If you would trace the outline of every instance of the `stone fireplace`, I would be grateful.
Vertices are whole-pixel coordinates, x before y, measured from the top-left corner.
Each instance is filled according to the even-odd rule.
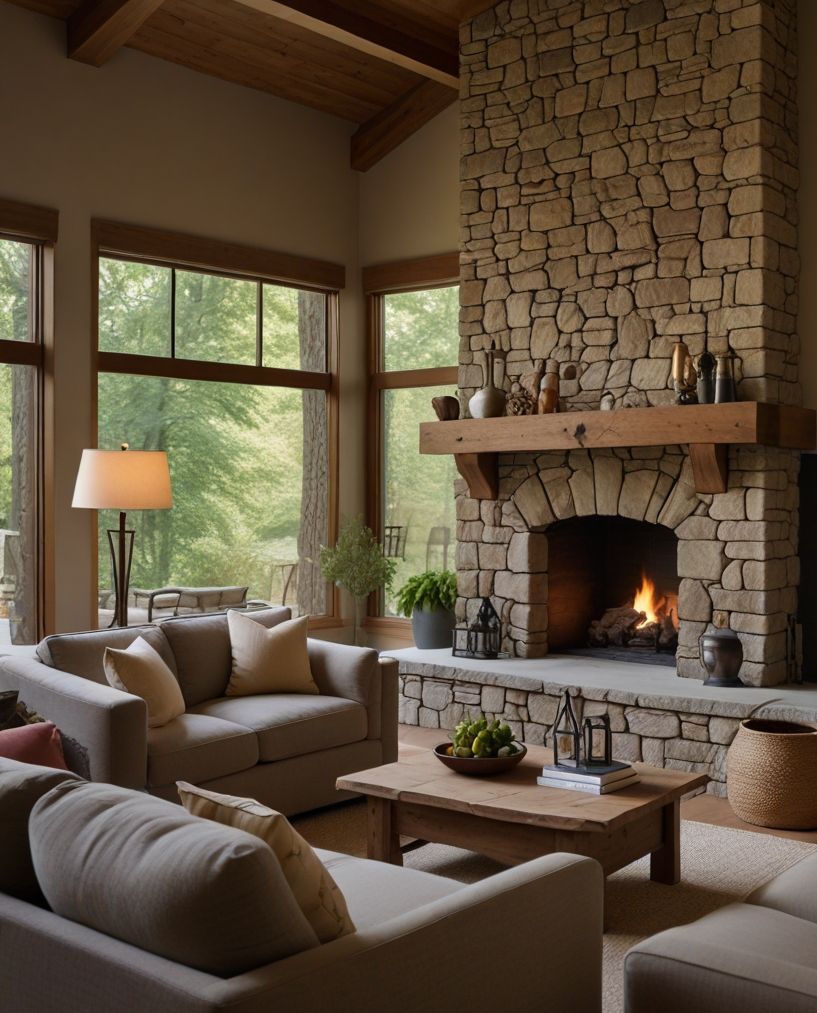
[[[633,407],[671,404],[670,373],[673,344],[682,337],[692,352],[736,352],[739,399],[798,404],[795,7],[788,0],[510,0],[463,26],[461,203],[462,249],[460,392],[463,405],[481,384],[483,351],[493,343],[505,353],[505,388],[547,360],[560,364],[562,411],[597,409],[608,391],[619,413]],[[457,490],[459,618],[471,619],[483,594],[491,596],[505,623],[505,648],[516,658],[541,658],[560,643],[549,622],[560,596],[549,563],[549,532],[572,518],[610,517],[659,526],[677,538],[678,675],[702,678],[697,639],[713,617],[729,624],[741,636],[745,659],[741,678],[758,686],[779,684],[796,674],[799,452],[762,446],[730,447],[727,492],[697,493],[686,445],[501,454],[497,498],[471,499],[464,484]]]

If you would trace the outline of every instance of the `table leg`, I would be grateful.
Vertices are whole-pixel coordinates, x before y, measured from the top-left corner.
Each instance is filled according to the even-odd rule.
[[[664,806],[661,812],[662,826],[662,846],[650,856],[650,877],[652,881],[658,882],[669,885],[676,885],[681,879],[680,860],[680,801],[675,801]]]
[[[397,865],[403,865],[402,854],[400,848],[399,838],[393,818],[392,803],[386,799],[372,797],[368,798],[368,832],[367,853],[369,858]]]

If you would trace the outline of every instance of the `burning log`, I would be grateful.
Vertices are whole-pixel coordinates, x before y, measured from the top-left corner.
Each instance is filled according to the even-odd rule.
[[[601,619],[592,622],[588,632],[588,638],[591,646],[606,646],[611,645],[622,646],[628,643],[635,631],[646,619],[646,614],[629,606],[623,606],[606,610]]]

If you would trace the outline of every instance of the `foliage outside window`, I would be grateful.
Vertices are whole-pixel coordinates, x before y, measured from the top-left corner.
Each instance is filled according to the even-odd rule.
[[[436,418],[431,405],[432,397],[456,393],[456,365],[458,357],[458,289],[455,285],[381,294],[380,333],[374,336],[379,350],[379,368],[374,380],[378,387],[381,458],[378,464],[377,510],[385,549],[397,564],[392,590],[384,595],[383,610],[388,617],[399,614],[395,592],[412,576],[430,569],[445,570],[454,568],[456,525],[453,485],[457,474],[452,457],[419,455],[419,424]],[[444,377],[446,382],[433,382]]]
[[[39,500],[39,363],[40,359],[39,304],[42,282],[41,255],[37,244],[0,238],[0,645],[34,643],[38,637],[38,567],[40,555],[38,532]],[[15,343],[28,343],[15,355]]]
[[[271,283],[102,256],[99,268],[99,348],[103,355],[98,385],[98,446],[113,449],[126,440],[133,449],[162,449],[168,452],[174,496],[173,510],[135,512],[128,517],[136,532],[130,607],[145,603],[133,593],[165,587],[209,587],[248,586],[248,599],[283,601],[299,613],[324,614],[327,610],[326,585],[320,573],[319,548],[328,538],[328,418],[326,382],[315,388],[314,374],[327,371],[328,294]],[[110,565],[105,529],[116,525],[114,515],[99,514],[99,557],[100,621],[109,605]],[[220,370],[205,363],[253,367],[245,382],[220,382]],[[294,370],[283,386],[267,370]],[[158,358],[175,362],[166,377]],[[131,356],[138,356],[141,371],[133,370]]]

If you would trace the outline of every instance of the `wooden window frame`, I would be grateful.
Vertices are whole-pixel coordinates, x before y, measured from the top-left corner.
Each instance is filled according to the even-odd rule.
[[[262,386],[325,390],[327,397],[327,423],[328,485],[327,538],[330,545],[335,543],[338,528],[339,418],[338,352],[339,344],[339,291],[345,287],[345,267],[329,262],[175,232],[100,219],[91,220],[91,296],[92,446],[98,445],[98,375],[102,372]],[[178,358],[100,351],[99,344],[99,258],[110,258],[260,283],[270,283],[326,294],[327,333],[326,370],[321,372]],[[309,631],[341,627],[339,590],[327,581],[326,613],[309,619]],[[97,611],[98,564],[97,551],[93,551],[91,599],[92,615]],[[92,512],[92,544],[98,544],[98,524],[96,512]]]
[[[367,474],[366,501],[368,524],[379,535],[383,525],[382,489],[384,476],[384,424],[381,395],[383,391],[445,385],[457,386],[458,380],[458,365],[411,370],[384,370],[384,320],[385,296],[402,292],[419,291],[460,285],[459,253],[443,254],[364,267],[362,281],[365,300],[368,361],[367,407],[369,419],[375,423],[367,426],[366,451]],[[402,639],[410,640],[410,619],[383,615],[382,594],[376,593],[369,597],[365,628]]]
[[[36,629],[39,638],[55,632],[54,406],[54,259],[59,229],[59,214],[57,210],[0,198],[0,238],[30,244],[35,249],[34,332],[32,342],[0,339],[0,360],[3,364],[32,366],[37,372],[38,420],[38,443],[35,460],[37,497],[35,508],[35,521],[37,600]]]

